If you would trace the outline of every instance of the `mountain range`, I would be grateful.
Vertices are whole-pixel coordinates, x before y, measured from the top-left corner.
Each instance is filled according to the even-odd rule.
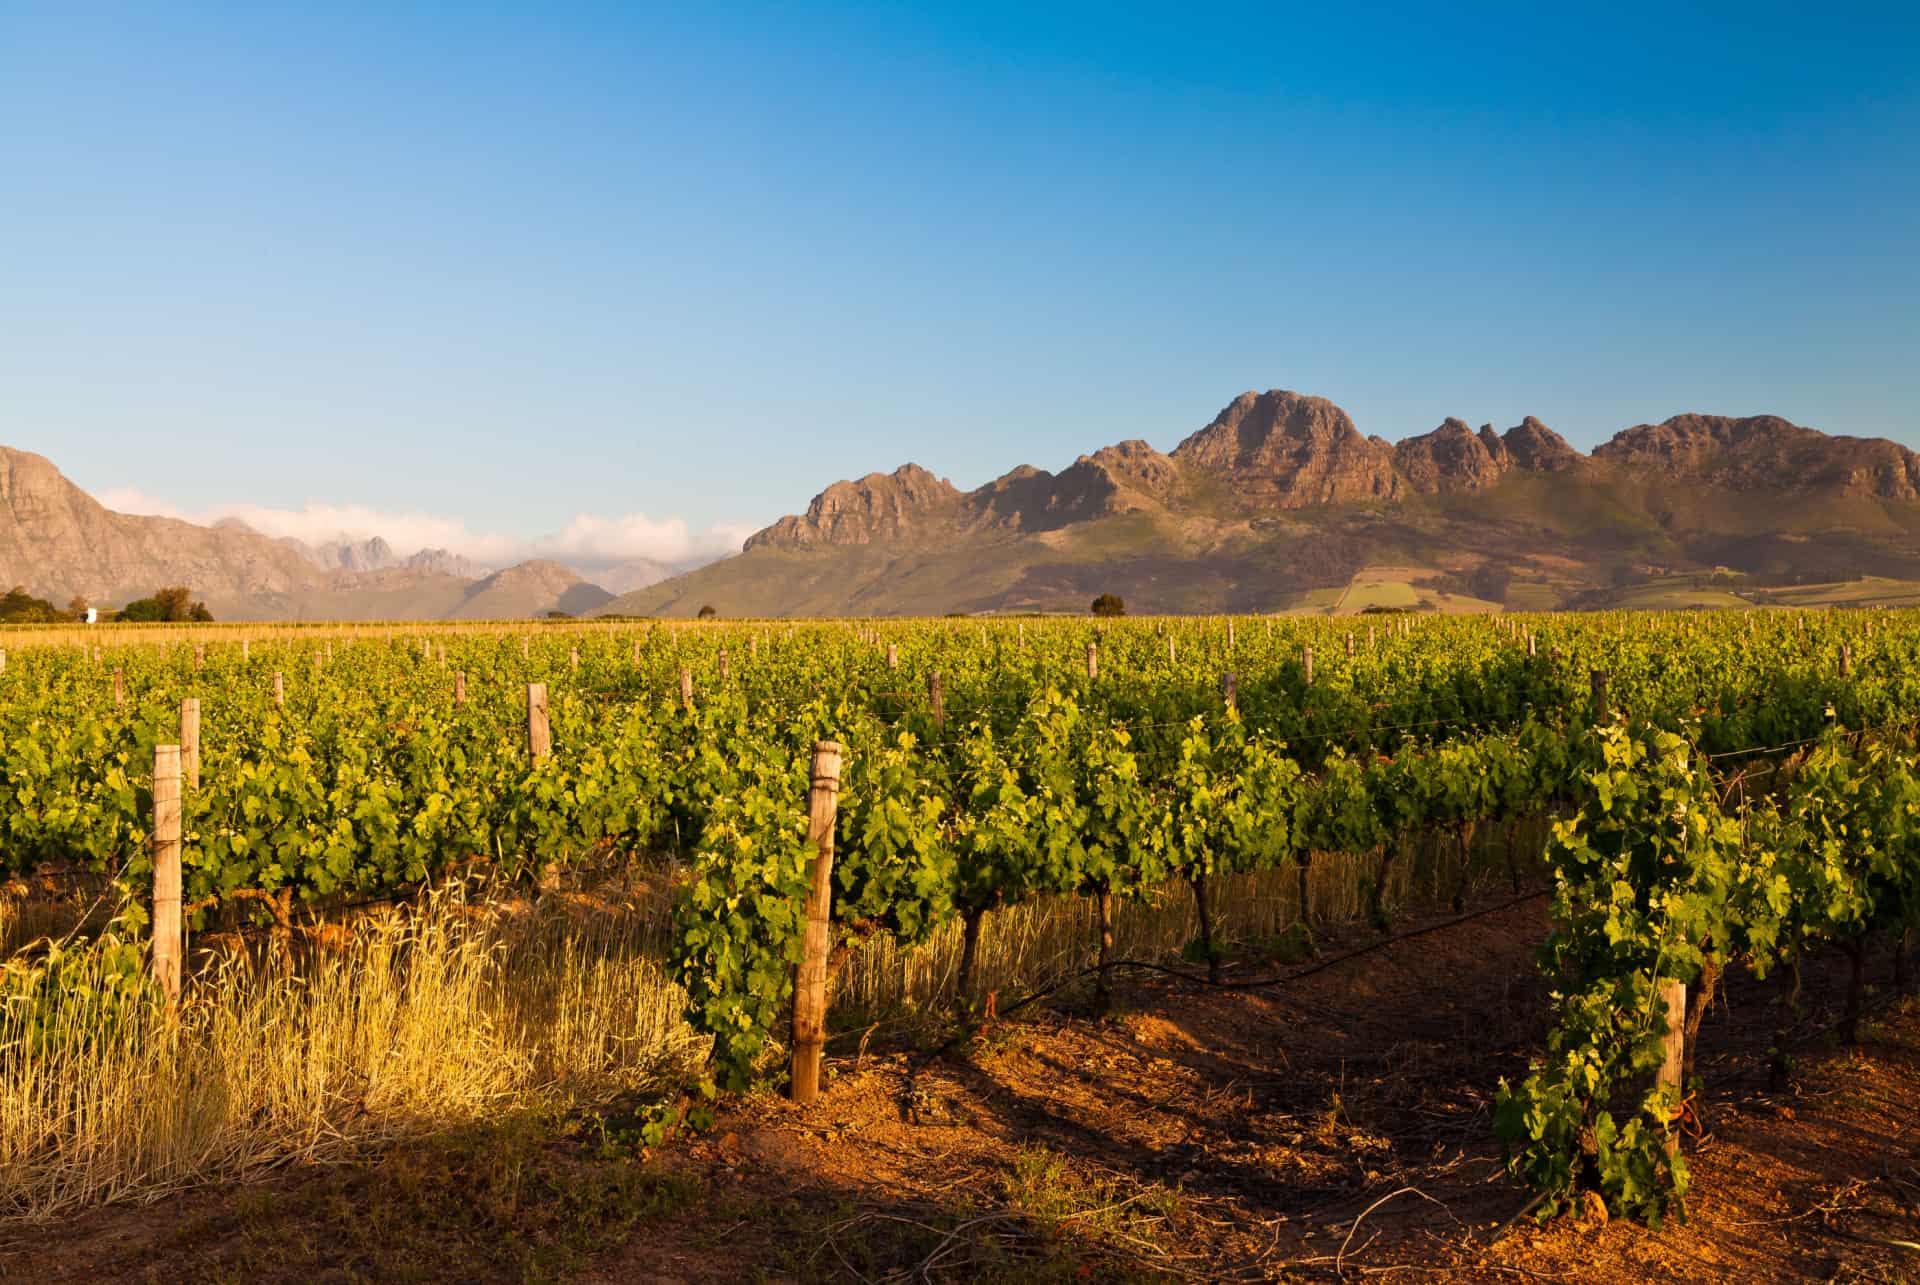
[[[267,537],[232,519],[205,526],[169,518],[114,513],[102,506],[41,456],[0,446],[0,580],[64,606],[76,595],[96,605],[118,605],[167,585],[186,585],[222,620],[504,619],[535,617],[556,610],[578,615],[609,601],[613,594],[554,561],[536,560],[492,572],[440,549],[399,556],[381,538],[317,545]]]
[[[488,569],[441,548],[402,554],[380,538],[309,543],[266,536],[233,519],[210,525],[108,511],[40,456],[0,446],[0,579],[63,605],[74,595],[110,605],[184,583],[222,619],[474,619],[566,614],[692,615],[708,605],[724,616],[909,614],[1082,610],[1097,593],[1120,593],[1133,611],[1351,611],[1380,606],[1535,610],[1612,605],[1739,605],[1808,584],[1876,578],[1920,583],[1920,457],[1893,441],[1830,435],[1771,416],[1684,415],[1624,429],[1588,455],[1533,416],[1503,431],[1454,419],[1397,443],[1361,433],[1345,410],[1323,398],[1278,390],[1243,393],[1166,454],[1138,439],[1100,448],[1056,474],[1026,464],[965,492],[915,464],[828,485],[806,508],[753,534],[738,555],[686,572],[642,559],[578,569],[545,559]]]
[[[1470,609],[1547,609],[1637,602],[1679,583],[1711,601],[1772,588],[1862,577],[1920,578],[1920,457],[1892,441],[1829,435],[1776,417],[1688,414],[1627,428],[1587,455],[1533,416],[1502,432],[1449,418],[1431,431],[1396,443],[1361,433],[1345,410],[1323,398],[1277,389],[1243,393],[1167,454],[1134,439],[1084,455],[1058,474],[1024,465],[967,492],[913,464],[828,486],[805,509],[754,534],[741,555],[615,598],[601,613],[687,616],[708,605],[724,616],[1082,610],[1097,593],[1118,592],[1134,611],[1357,610],[1369,605]]]

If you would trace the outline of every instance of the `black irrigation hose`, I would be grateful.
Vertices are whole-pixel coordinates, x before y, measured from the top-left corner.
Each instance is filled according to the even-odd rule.
[[[1111,960],[1104,969],[1128,969],[1165,974],[1205,988],[1229,991],[1250,991],[1288,984],[1369,954],[1413,939],[1504,911],[1548,895],[1551,889],[1539,889],[1478,910],[1388,936],[1280,976],[1237,982],[1214,981],[1205,976],[1146,960]],[[1067,975],[1035,991],[996,1014],[1002,1018],[1009,1017],[1076,982],[1103,972],[1103,966],[1096,964]],[[938,1047],[922,1055],[907,1073],[910,1081],[931,1061],[945,1056],[976,1031],[969,1025]]]

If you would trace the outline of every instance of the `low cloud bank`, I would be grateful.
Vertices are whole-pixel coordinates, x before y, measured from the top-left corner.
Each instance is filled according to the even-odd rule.
[[[754,525],[724,522],[696,532],[680,517],[653,518],[641,513],[610,516],[579,513],[558,532],[529,539],[473,530],[462,520],[415,512],[385,512],[364,506],[311,503],[297,510],[239,503],[189,511],[133,488],[115,488],[96,497],[109,509],[130,514],[171,517],[206,525],[233,519],[264,535],[318,545],[383,538],[401,558],[425,549],[443,549],[487,567],[500,568],[533,558],[550,558],[583,572],[643,560],[678,569],[737,553]]]

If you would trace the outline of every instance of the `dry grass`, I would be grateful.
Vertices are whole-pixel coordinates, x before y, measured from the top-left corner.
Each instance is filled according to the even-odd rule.
[[[566,1105],[664,1086],[683,1078],[705,1050],[681,1019],[684,997],[661,967],[664,916],[657,897],[618,904],[551,898],[537,905],[455,892],[435,894],[417,907],[363,919],[336,950],[318,951],[290,978],[241,954],[206,962],[177,1017],[141,1003],[106,1021],[97,1007],[16,1005],[0,1013],[0,1215],[37,1218],[108,1200],[147,1199],[208,1179],[245,1177],[284,1163],[340,1160],[372,1146],[513,1110]]]
[[[243,1179],[280,1165],[344,1160],[376,1147],[514,1113],[587,1106],[628,1094],[667,1091],[692,1077],[706,1047],[683,1021],[684,995],[666,970],[672,894],[661,879],[632,883],[630,870],[587,891],[528,899],[514,887],[459,887],[313,935],[291,977],[261,952],[203,948],[177,1017],[141,1003],[104,1018],[98,1005],[0,1008],[0,1217],[40,1218],[107,1201],[144,1200],[208,1180]],[[856,951],[836,980],[831,1020],[843,1033],[881,1022],[912,1026],[954,1004],[962,938],[957,924],[912,950],[883,937]],[[1048,897],[992,912],[983,923],[978,985],[1006,997],[1055,983],[1092,963],[1097,932],[1092,898]],[[1300,948],[1297,869],[1290,867],[1215,881],[1217,939],[1262,951]],[[1191,889],[1178,882],[1116,907],[1116,953],[1120,958],[1175,959],[1198,933]],[[1318,854],[1309,867],[1305,923],[1344,924],[1364,919],[1378,855]],[[1445,844],[1412,845],[1389,869],[1387,905],[1437,901],[1459,878],[1457,859]],[[1481,881],[1504,876],[1501,841],[1530,846],[1529,822],[1486,834],[1475,862]]]

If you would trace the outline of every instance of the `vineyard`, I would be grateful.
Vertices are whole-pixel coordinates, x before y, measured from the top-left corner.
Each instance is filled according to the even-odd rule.
[[[823,1047],[852,1029],[843,1001],[856,971],[957,935],[961,952],[944,994],[960,1026],[1018,999],[980,960],[996,919],[1062,900],[1088,908],[1078,959],[1048,985],[1084,985],[1098,1013],[1124,971],[1152,965],[1223,986],[1259,984],[1229,968],[1227,921],[1250,886],[1291,888],[1299,959],[1316,953],[1308,883],[1334,878],[1378,934],[1418,903],[1463,914],[1475,889],[1548,899],[1553,928],[1539,957],[1553,1011],[1529,1074],[1500,1085],[1492,1122],[1512,1177],[1545,1218],[1596,1192],[1612,1213],[1655,1222],[1687,1209],[1689,1105],[1698,1088],[1702,1018],[1735,970],[1779,987],[1783,1022],[1795,1011],[1808,959],[1833,953],[1845,961],[1841,1040],[1853,1039],[1881,970],[1906,988],[1920,913],[1920,619],[1889,611],[1811,614],[1093,621],[1049,620],[701,624],[444,631],[13,634],[0,658],[0,875],[19,887],[84,886],[106,907],[54,944],[12,933],[0,1062],[17,1085],[57,1046],[141,1012],[195,1005],[208,934],[248,941],[252,964],[292,971],[320,928],[478,876],[537,900],[612,862],[646,867],[671,899],[658,960],[701,1047],[692,1110],[656,1114],[651,1129],[704,1120],[709,1097],[782,1086],[803,1102],[818,1091]],[[1177,901],[1196,931],[1174,960],[1125,958],[1114,925],[1131,907]],[[62,1145],[55,1127],[4,1160],[23,1167]],[[1793,1070],[1782,1038],[1772,1071]],[[8,1109],[37,1110],[28,1087]]]

